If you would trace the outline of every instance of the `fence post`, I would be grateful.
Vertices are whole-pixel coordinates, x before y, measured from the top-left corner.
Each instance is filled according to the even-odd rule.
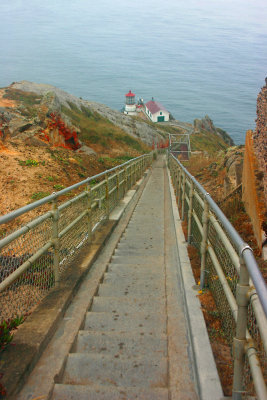
[[[130,189],[132,187],[133,183],[133,175],[132,162],[130,165]]]
[[[142,174],[143,176],[146,168],[145,167],[145,163],[146,159],[145,161],[145,156],[143,156],[142,161]]]
[[[184,214],[185,204],[185,196],[186,198],[185,194],[186,180],[186,176],[184,171],[183,173],[183,181],[182,196],[182,206],[181,219],[184,220],[184,215],[185,213]]]
[[[106,215],[107,219],[108,219],[110,212],[109,195],[109,186],[108,175],[106,172],[105,176],[105,180],[106,196]]]
[[[182,176],[182,172],[179,166],[178,182],[178,191],[177,195],[178,199],[177,204],[178,204],[178,208],[180,207],[181,197],[181,193],[182,189],[181,191]]]
[[[54,251],[53,261],[53,265],[55,281],[55,286],[58,286],[59,280],[59,226],[58,228],[59,214],[57,200],[57,198],[55,198],[52,203],[53,220],[52,231],[52,236]]]
[[[205,280],[206,262],[207,242],[208,234],[208,230],[209,210],[209,206],[205,195],[204,202],[204,208],[202,216],[203,229],[203,233],[201,245],[201,262],[200,283],[200,288],[203,289],[205,285]],[[206,195],[210,195],[207,192]]]
[[[124,167],[124,182],[123,186],[124,192],[124,197],[127,191],[127,167]]]
[[[90,183],[88,183],[86,188],[87,202],[87,217],[88,235],[88,239],[89,243],[91,241],[92,225],[92,216],[91,203],[92,205],[91,190]]]
[[[174,184],[175,192],[177,200],[178,200],[179,193],[180,187],[178,186],[180,186],[179,182],[180,184],[180,170],[178,166],[176,165],[174,165]]]
[[[243,259],[243,251],[249,248],[249,246],[245,246],[241,251],[240,262],[240,270],[239,281],[237,285],[236,292],[236,299],[238,307],[238,310],[236,326],[236,332],[235,337],[233,341],[234,361],[234,368],[233,387],[232,400],[241,400],[244,392],[243,383],[243,378],[245,359],[246,332],[247,328],[248,301],[249,281],[249,274]]]
[[[192,223],[193,205],[194,187],[194,185],[192,181],[191,181],[190,185],[189,202],[188,219],[188,235],[187,240],[190,245],[191,242],[191,237]]]
[[[116,184],[117,198],[117,202],[119,202],[120,198],[120,192],[119,194],[120,189],[119,178],[119,171],[120,173],[119,169],[116,174]]]

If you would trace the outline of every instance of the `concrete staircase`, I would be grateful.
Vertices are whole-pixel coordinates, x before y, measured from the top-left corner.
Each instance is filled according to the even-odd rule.
[[[105,400],[130,399],[146,400],[144,399],[165,400],[169,399],[168,380],[168,354],[165,279],[164,244],[164,193],[159,194],[157,189],[158,181],[162,176],[162,169],[152,177],[143,194],[128,226],[112,258],[89,311],[86,314],[83,326],[78,334],[71,353],[68,355],[64,371],[59,383],[55,384],[52,398],[57,400],[80,399]],[[158,195],[152,195],[156,189]]]

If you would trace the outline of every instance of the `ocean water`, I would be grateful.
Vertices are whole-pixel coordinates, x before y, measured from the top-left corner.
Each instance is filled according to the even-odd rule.
[[[129,89],[148,102],[152,96],[163,104],[177,119],[193,123],[194,119],[209,115],[216,125],[227,131],[238,145],[244,143],[246,130],[255,128],[257,94],[263,85],[267,70],[267,0],[134,0],[73,0],[69,3],[65,0],[0,0],[1,21],[0,30],[0,87],[6,86],[15,81],[26,80],[55,85],[79,97],[106,104],[118,110],[122,108],[125,94]]]

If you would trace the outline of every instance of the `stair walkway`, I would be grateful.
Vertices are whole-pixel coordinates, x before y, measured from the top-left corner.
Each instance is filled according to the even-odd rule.
[[[140,199],[109,263],[107,269],[90,306],[84,318],[84,322],[73,344],[71,352],[67,355],[64,369],[58,378],[51,395],[52,400],[78,399],[83,400],[135,400],[194,400],[198,399],[196,392],[184,313],[183,299],[179,289],[177,270],[178,257],[176,245],[165,161],[160,158],[156,164]]]
[[[86,315],[83,328],[79,333],[72,353],[69,354],[61,383],[55,385],[53,399],[140,399],[169,400],[168,353],[168,313],[166,287],[165,241],[164,216],[164,173],[162,161],[159,161],[158,168],[154,168],[153,173],[135,210],[128,226],[112,258],[91,308]],[[194,398],[194,392],[191,386],[186,398]]]

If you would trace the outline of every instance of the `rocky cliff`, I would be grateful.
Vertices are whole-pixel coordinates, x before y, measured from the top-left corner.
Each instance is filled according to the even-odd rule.
[[[266,207],[267,207],[267,77],[266,79],[266,84],[261,90],[258,96],[257,101],[257,109],[256,128],[253,134],[253,142],[255,154],[258,162],[259,169],[261,173],[258,179],[262,180]]]
[[[186,133],[190,134],[192,139],[192,149],[207,153],[215,154],[219,150],[225,151],[229,145],[218,134],[210,119],[211,130],[205,130],[206,126],[202,126],[201,132],[195,133],[192,124],[175,121],[168,123],[155,124],[137,117],[127,116],[102,104],[81,99],[53,86],[24,81],[16,82],[5,88],[0,89],[0,157],[2,173],[0,175],[0,195],[1,213],[7,213],[32,201],[37,200],[53,192],[87,177],[114,166],[150,150],[152,145],[162,144],[166,145],[169,133],[177,134]]]
[[[230,146],[234,146],[234,142],[233,140],[227,132],[220,128],[214,126],[213,122],[209,117],[207,114],[204,118],[200,119],[195,119],[194,122],[194,132],[197,133],[203,131],[209,132],[215,134],[221,138],[222,138],[224,142],[228,144]]]
[[[266,80],[266,84],[261,90],[257,99],[257,111],[256,128],[254,132],[250,131],[247,132],[245,149],[243,173],[243,193],[242,197],[245,205],[246,210],[252,222],[253,229],[260,249],[262,247],[264,259],[267,259],[267,175],[267,78]]]
[[[150,146],[154,143],[164,140],[164,133],[155,127],[151,127],[149,124],[142,120],[138,121],[117,111],[113,110],[105,105],[87,101],[76,97],[62,90],[50,85],[23,81],[14,83],[2,90],[2,101],[4,105],[8,103],[9,111],[2,107],[0,110],[2,122],[2,135],[3,129],[8,127],[11,135],[14,136],[19,133],[27,131],[28,135],[32,136],[41,132],[51,114],[59,114],[65,123],[72,131],[76,131],[79,140],[82,141],[83,128],[78,117],[83,118],[89,117],[94,114],[96,118],[109,121],[109,125],[117,126],[123,132],[131,136],[135,139],[139,139],[144,143]],[[90,142],[90,134],[88,134],[88,129],[90,129],[90,119],[87,123],[87,138]]]

